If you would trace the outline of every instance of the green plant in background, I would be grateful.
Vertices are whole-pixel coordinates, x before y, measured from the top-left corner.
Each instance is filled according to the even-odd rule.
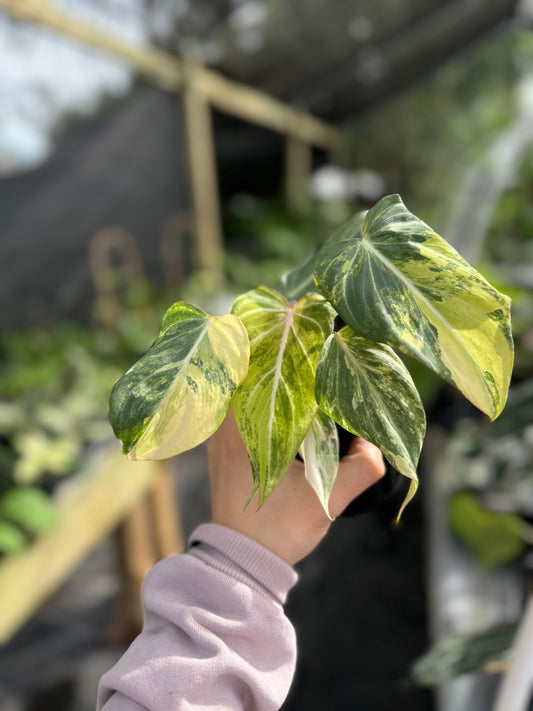
[[[103,327],[67,322],[4,331],[0,339],[0,555],[19,551],[56,522],[57,518],[54,501],[55,489],[61,478],[78,473],[83,467],[94,446],[108,442],[110,434],[107,413],[107,402],[110,389],[126,365],[145,351],[152,341],[151,327],[161,308],[162,295],[154,289],[149,292],[143,282],[129,290],[122,300],[120,317],[113,332]]]
[[[41,489],[34,487],[12,487],[0,496],[0,552],[9,553],[14,553],[23,549],[27,546],[29,537],[38,535],[50,529],[57,521],[56,512],[47,495]]]
[[[518,626],[517,624],[506,624],[485,631],[466,634],[453,634],[443,637],[411,666],[409,678],[412,684],[419,686],[431,686],[439,684],[463,674],[474,672],[500,672],[507,665],[508,657]]]
[[[445,229],[458,197],[458,187],[464,180],[465,172],[483,158],[493,141],[512,123],[516,113],[516,100],[514,89],[519,78],[532,69],[533,45],[529,32],[517,32],[515,27],[503,26],[501,30],[445,64],[427,80],[419,82],[411,88],[383,102],[367,113],[357,122],[352,138],[353,153],[359,165],[366,165],[379,172],[390,186],[408,196],[415,210],[424,210],[434,224]]]
[[[336,424],[375,443],[390,463],[412,481],[404,506],[417,489],[417,465],[425,432],[425,412],[410,374],[394,349],[416,358],[462,392],[477,407],[494,420],[504,408],[513,362],[509,299],[498,292],[443,239],[405,207],[398,194],[380,200],[369,212],[356,214],[309,260],[283,280],[285,295],[263,286],[236,297],[231,314],[212,316],[184,302],[174,304],[165,314],[159,335],[148,352],[115,383],[110,399],[110,418],[115,433],[132,459],[164,459],[201,443],[215,431],[231,406],[250,458],[260,504],[271,493],[300,450],[305,462],[306,475],[326,510],[338,463],[338,441]],[[344,325],[335,329],[340,317]]]
[[[489,428],[483,423],[462,420],[451,435],[446,449],[453,462],[453,474],[446,483],[450,490],[449,519],[451,530],[472,552],[481,566],[488,569],[507,564],[519,559],[533,542],[533,528],[527,520],[533,515],[533,426],[531,422],[533,407],[533,381],[527,380],[511,387],[506,409],[501,418]]]
[[[497,421],[489,426],[472,418],[459,421],[449,437],[445,451],[450,460],[449,472],[445,484],[450,494],[448,516],[451,531],[471,552],[480,566],[486,570],[518,564],[533,542],[533,528],[529,522],[533,513],[533,425],[530,418],[533,408],[533,381],[527,380],[511,386],[505,411]],[[519,624],[506,624],[481,631],[477,630],[466,634],[453,634],[442,637],[410,667],[410,679],[413,684],[423,686],[435,685],[469,672],[482,672],[501,671],[507,664],[510,650],[516,636]]]
[[[276,200],[264,200],[245,194],[238,194],[230,202],[225,221],[226,243],[226,270],[230,286],[239,291],[253,288],[259,283],[271,286],[278,285],[280,273],[295,267],[321,242],[323,235],[348,218],[350,214],[346,205],[340,202],[318,202],[301,194],[297,209],[288,212],[285,204]]]
[[[524,553],[528,542],[533,544],[533,527],[529,526],[520,516],[514,513],[488,510],[482,507],[474,494],[467,492],[461,492],[454,495],[450,502],[449,518],[451,530],[473,551],[482,568],[490,569],[514,560]]]
[[[47,329],[33,329],[4,333],[0,343],[2,366],[0,373],[0,553],[12,553],[22,549],[36,536],[53,526],[57,517],[49,493],[57,478],[72,474],[80,468],[89,445],[107,440],[109,435],[108,424],[105,414],[108,391],[121,370],[103,358],[98,345],[98,333],[72,324],[61,324]]]

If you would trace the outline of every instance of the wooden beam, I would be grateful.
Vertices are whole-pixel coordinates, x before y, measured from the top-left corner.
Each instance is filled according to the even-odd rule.
[[[302,196],[307,195],[307,185],[312,172],[312,147],[307,143],[296,138],[291,135],[286,138],[285,147],[285,196],[287,204],[290,209],[296,210],[301,201]]]
[[[156,472],[155,483],[149,494],[149,498],[152,520],[152,529],[154,538],[156,553],[158,559],[174,555],[183,552],[186,544],[181,517],[181,512],[178,502],[178,495],[175,485],[176,473],[169,460],[155,462]]]
[[[191,69],[190,80],[196,91],[202,94],[217,109],[270,130],[286,135],[290,135],[320,148],[333,151],[339,150],[343,144],[343,134],[338,130],[308,113],[286,105],[282,102],[259,91],[238,83],[201,66],[197,66]]]
[[[166,90],[178,90],[182,82],[182,65],[178,59],[167,53],[151,47],[136,45],[126,40],[121,40],[110,33],[93,25],[77,19],[72,15],[59,9],[49,0],[0,0],[0,9],[17,19],[47,27],[64,35],[124,61],[141,74],[147,77]]]
[[[224,281],[223,252],[223,242],[215,147],[212,122],[211,109],[205,97],[198,93],[194,82],[189,80],[189,71],[192,66],[188,61],[184,91],[184,106],[190,179],[195,219],[195,250],[194,257],[195,267],[206,274],[210,281],[209,287],[216,289],[221,287]]]
[[[337,152],[343,145],[343,133],[305,111],[295,109],[268,95],[232,80],[202,66],[188,69],[189,85],[193,85],[197,93],[219,110],[281,134],[294,136],[317,147]],[[137,71],[165,89],[176,91],[183,86],[183,63],[174,56],[151,47],[135,45],[127,41],[118,39],[109,33],[82,21],[56,8],[50,0],[0,0],[0,9],[20,20],[39,24],[127,62]]]

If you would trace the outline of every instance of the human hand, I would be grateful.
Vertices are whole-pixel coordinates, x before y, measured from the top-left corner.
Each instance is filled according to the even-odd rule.
[[[255,498],[244,510],[254,480],[246,449],[238,431],[233,414],[229,410],[224,422],[208,442],[208,462],[211,484],[212,521],[238,531],[258,542],[292,565],[304,558],[316,547],[328,530],[331,523],[313,490],[305,478],[303,462],[295,460],[276,488],[258,510]],[[329,510],[333,518],[339,515],[351,501],[384,475],[385,465],[381,452],[376,446],[361,438],[354,437],[347,453],[340,461],[338,475],[330,497]]]

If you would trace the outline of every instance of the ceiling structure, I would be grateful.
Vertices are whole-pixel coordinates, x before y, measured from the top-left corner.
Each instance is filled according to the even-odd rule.
[[[52,0],[58,10],[100,28],[122,40],[138,46],[157,46],[178,57],[193,55],[224,76],[260,90],[284,102],[301,107],[335,124],[347,123],[378,102],[408,86],[506,20],[531,12],[532,0],[72,0]],[[127,95],[133,85],[134,71],[125,63],[37,25],[18,21],[3,13],[0,1],[0,130],[0,173],[5,175],[40,164],[50,154],[55,137],[70,117],[97,112],[104,99]]]
[[[249,0],[243,3],[216,2],[209,3],[196,0],[177,21],[174,30],[165,40],[166,45],[181,53],[192,52],[200,56],[214,69],[287,102],[305,107],[308,111],[335,123],[347,121],[371,106],[412,83],[504,21],[515,17],[520,3],[516,0],[354,0],[264,0]]]
[[[86,303],[90,285],[85,257],[88,237],[103,223],[129,226],[148,256],[153,256],[154,226],[162,225],[172,211],[187,208],[186,179],[176,160],[184,154],[175,97],[135,79],[134,72],[123,63],[43,28],[17,22],[0,13],[0,53],[9,45],[13,51],[10,61],[0,63],[0,164],[2,159],[2,131],[14,146],[15,141],[6,129],[11,111],[17,139],[29,155],[25,169],[17,175],[15,154],[5,165],[16,167],[2,179],[3,207],[0,222],[0,264],[28,264],[28,270],[10,268],[3,277],[0,300],[6,307],[5,321],[36,321],[53,313],[66,313],[79,303]],[[55,4],[78,16],[93,22],[127,40],[157,46],[178,56],[197,55],[213,70],[339,125],[348,124],[365,110],[416,81],[505,20],[517,17],[517,8],[529,0],[400,0],[56,0]],[[221,181],[229,194],[239,190],[260,190],[260,181],[273,185],[282,173],[283,143],[278,135],[216,112],[217,152]],[[30,159],[38,153],[24,128],[26,119],[50,140],[50,151],[40,149],[43,160]],[[36,286],[32,268],[36,264],[46,265],[50,283]],[[159,176],[161,183],[146,190],[146,175]],[[22,252],[33,254],[30,261],[18,258]],[[77,121],[80,113],[92,114],[92,118]]]

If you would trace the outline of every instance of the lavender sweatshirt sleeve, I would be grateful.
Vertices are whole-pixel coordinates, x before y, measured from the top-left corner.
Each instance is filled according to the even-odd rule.
[[[97,711],[191,711],[198,709],[273,711],[279,709],[288,692],[294,672],[296,649],[295,631],[284,614],[283,607],[287,594],[296,581],[295,571],[277,556],[242,534],[217,524],[204,524],[195,530],[189,542],[189,552],[160,561],[149,571],[143,586],[145,621],[142,632],[112,669],[103,676],[99,685]]]

